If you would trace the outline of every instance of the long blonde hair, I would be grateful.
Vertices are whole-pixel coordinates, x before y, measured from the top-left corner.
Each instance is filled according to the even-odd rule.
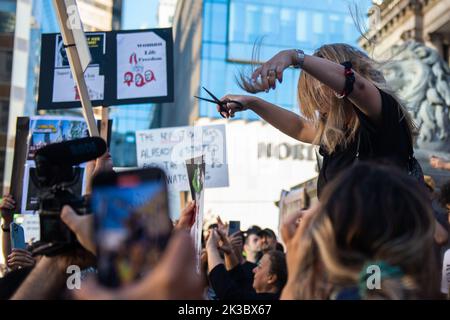
[[[337,98],[332,89],[326,86],[307,73],[302,70],[298,83],[298,97],[302,114],[309,120],[316,124],[317,134],[313,143],[323,145],[328,153],[335,151],[337,146],[345,147],[354,140],[360,125],[358,118],[352,104],[349,100]],[[415,131],[413,122],[411,117],[399,99],[388,87],[381,71],[379,72],[378,63],[369,57],[363,52],[347,44],[340,43],[324,45],[315,51],[314,56],[320,57],[337,63],[341,63],[345,61],[350,61],[355,71],[360,75],[370,81],[377,87],[394,97],[399,103],[399,111],[400,119],[405,118],[412,140],[412,135]]]
[[[434,221],[430,205],[425,192],[416,181],[398,170],[369,163],[361,163],[345,171],[336,179],[326,186],[321,201],[321,206],[310,225],[307,233],[302,240],[304,247],[309,249],[304,259],[300,260],[299,271],[294,277],[296,285],[293,295],[295,299],[329,299],[333,293],[347,287],[357,287],[361,284],[360,277],[365,265],[372,262],[381,261],[401,269],[403,275],[396,278],[382,278],[381,290],[367,290],[363,299],[379,298],[386,299],[428,299],[438,297],[439,270],[436,261],[433,248]]]

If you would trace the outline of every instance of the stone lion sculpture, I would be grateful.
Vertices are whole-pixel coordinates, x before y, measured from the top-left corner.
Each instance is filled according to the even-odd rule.
[[[391,54],[387,62],[383,64],[382,69],[386,79],[391,88],[398,93],[399,97],[403,100],[411,113],[419,130],[419,134],[416,141],[418,148],[435,151],[450,152],[450,68],[435,50],[415,41],[409,41],[391,48]]]

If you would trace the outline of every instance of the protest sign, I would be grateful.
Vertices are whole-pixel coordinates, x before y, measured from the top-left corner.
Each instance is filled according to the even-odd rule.
[[[90,100],[96,100],[100,101],[104,99],[105,74],[105,67],[103,63],[106,52],[106,33],[91,33],[86,37],[92,57],[92,60],[85,71],[84,76],[88,90]],[[61,35],[56,34],[55,48],[53,92],[52,102],[66,102],[79,101],[80,99],[71,71],[66,51]]]
[[[191,235],[194,240],[194,246],[196,250],[197,260],[197,270],[200,274],[200,261],[202,246],[201,240],[202,240],[203,221],[204,201],[205,166],[204,157],[202,156],[186,160],[186,168],[192,199],[196,202],[195,211],[194,222],[191,228]]]
[[[48,144],[77,139],[89,136],[87,125],[84,119],[80,117],[35,116],[37,117],[20,117],[17,121],[14,161],[11,184],[11,193],[16,201],[16,211],[20,213],[32,213],[38,209],[38,192],[41,191],[37,183],[34,158],[36,151]],[[77,183],[71,187],[75,194],[81,195],[84,190],[85,173],[84,166],[75,169],[79,179]]]
[[[99,32],[85,32],[86,38],[92,60],[84,72],[84,78],[90,99],[93,106],[105,106],[151,102],[160,103],[173,101],[173,41],[171,28],[162,28],[158,29]],[[76,108],[81,106],[77,88],[70,69],[68,55],[61,34],[42,34],[41,55],[47,59],[41,59],[39,83],[38,109]]]
[[[148,167],[155,166],[163,169],[166,173],[168,181],[169,190],[174,191],[187,191],[190,189],[187,174],[185,160],[204,155],[205,169],[205,188],[227,187],[229,185],[228,176],[228,169],[226,147],[226,136],[225,125],[212,125],[210,126],[186,127],[179,127],[145,130],[136,132],[137,163],[139,167]]]
[[[128,99],[148,97],[166,96],[168,92],[167,82],[166,41],[153,32],[138,33],[129,33],[117,34],[117,99]]]

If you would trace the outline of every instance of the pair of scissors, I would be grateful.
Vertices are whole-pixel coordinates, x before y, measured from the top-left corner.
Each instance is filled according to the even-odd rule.
[[[208,90],[204,87],[202,87],[211,97],[213,99],[201,98],[203,97],[194,96],[195,98],[209,102],[219,105],[219,111],[220,115],[224,118],[227,118],[221,113],[225,112],[227,115],[228,113],[227,103],[234,103],[238,105],[238,107],[234,110],[238,111],[242,111],[245,109],[243,105],[239,101],[231,100],[222,101],[220,100]]]

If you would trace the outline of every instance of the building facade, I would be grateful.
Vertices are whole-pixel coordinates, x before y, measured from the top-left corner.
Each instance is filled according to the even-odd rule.
[[[5,164],[6,144],[7,139],[9,106],[11,86],[12,61],[14,46],[14,35],[15,21],[16,1],[14,0],[0,2],[0,165]],[[0,170],[0,187],[3,187],[3,171]]]
[[[120,29],[121,23],[122,0],[77,0],[77,3],[80,15],[83,25],[85,31],[107,31]]]
[[[366,50],[373,53],[375,58],[381,58],[387,55],[389,50],[392,46],[411,39],[420,42],[425,43],[427,46],[435,48],[446,62],[450,62],[450,0],[384,0],[379,4],[375,4],[370,8],[369,13],[370,28],[364,36],[359,39],[359,44]]]
[[[173,20],[177,3],[178,0],[160,0],[158,4],[158,14],[157,18],[158,22],[158,27],[163,28],[167,27],[171,27],[173,24]]]

